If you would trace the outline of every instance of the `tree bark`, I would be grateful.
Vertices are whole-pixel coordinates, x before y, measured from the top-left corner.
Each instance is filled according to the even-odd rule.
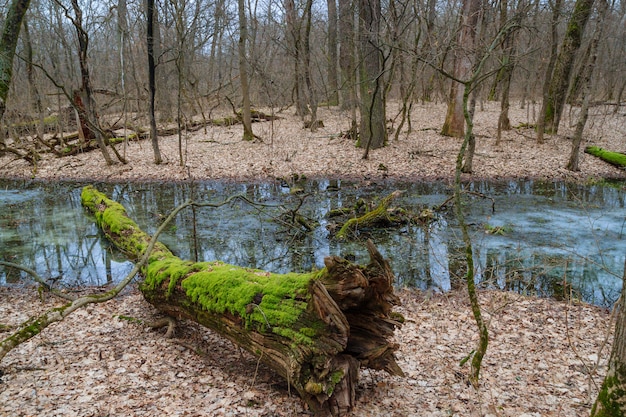
[[[329,105],[339,105],[338,79],[338,59],[337,50],[338,46],[337,37],[337,0],[327,0],[328,14],[328,64],[327,69],[328,75],[328,96],[327,100]]]
[[[579,81],[582,89],[583,99],[579,117],[576,126],[569,159],[566,168],[572,171],[579,171],[579,151],[588,117],[591,100],[591,90],[598,53],[598,46],[603,32],[604,20],[608,10],[608,4],[607,0],[598,0],[598,15],[592,40],[588,49],[589,55],[585,66],[581,69]]]
[[[154,22],[156,17],[155,4],[154,0],[147,0],[147,40],[148,62],[149,86],[150,99],[149,106],[150,132],[154,156],[154,161],[157,165],[162,163],[162,158],[159,150],[155,111],[156,89],[156,70],[155,51]]]
[[[356,87],[357,85],[356,78],[355,47],[354,36],[355,38],[355,29],[354,20],[355,14],[352,0],[338,0],[339,10],[339,36],[340,40],[339,51],[339,64],[342,76],[341,87],[341,109],[351,111],[351,125],[350,129],[356,139],[357,123],[356,113],[357,99]]]
[[[311,54],[310,41],[312,18],[312,8],[313,0],[307,0],[303,18],[304,22],[303,45],[303,51],[304,73],[308,94],[308,103],[311,111],[310,118],[310,128],[311,132],[315,132],[318,128],[317,113],[318,103],[317,96],[311,75]]]
[[[548,105],[549,97],[550,82],[556,60],[558,48],[558,25],[560,18],[563,0],[554,0],[554,3],[550,2],[552,10],[551,29],[551,39],[550,58],[546,70],[542,91],[542,105],[537,123],[537,144],[544,144],[544,136],[546,124],[546,110]]]
[[[615,307],[616,318],[614,339],[611,354],[609,361],[609,367],[606,375],[590,414],[591,417],[609,417],[622,416],[626,415],[626,268],[625,270],[621,295]]]
[[[239,34],[238,50],[239,62],[239,70],[242,98],[242,113],[243,135],[243,140],[247,141],[251,141],[255,138],[252,130],[251,119],[251,107],[248,80],[248,66],[246,54],[246,45],[248,34],[247,22],[245,8],[245,4],[244,0],[238,0]]]
[[[372,243],[368,242],[371,261],[367,267],[358,266],[338,257],[327,257],[323,270],[300,274],[277,274],[225,264],[219,261],[197,263],[176,258],[163,244],[156,244],[142,273],[145,278],[140,287],[145,299],[168,316],[191,319],[214,330],[256,356],[288,381],[318,415],[343,415],[354,405],[359,366],[382,369],[393,375],[403,375],[395,360],[394,353],[398,346],[388,340],[403,319],[391,309],[400,302],[393,292],[393,274],[387,260],[383,259]],[[123,207],[91,187],[84,187],[81,197],[82,203],[94,215],[98,225],[113,244],[133,260],[140,259],[147,247],[150,237],[128,218]]]
[[[476,32],[481,4],[481,0],[463,0],[462,9],[457,37],[457,47],[455,48],[454,65],[454,76],[457,80],[464,81],[468,80],[472,74],[472,56],[474,55]],[[463,108],[464,85],[454,80],[451,83],[449,99],[446,117],[441,133],[446,136],[463,137],[465,129],[465,122]]]
[[[568,23],[567,30],[562,45],[561,50],[556,61],[549,88],[548,98],[545,109],[545,126],[549,127],[551,133],[557,133],[566,98],[570,81],[570,76],[576,54],[580,47],[584,30],[593,9],[594,0],[576,0],[573,13]]]
[[[88,63],[88,54],[89,36],[83,26],[83,13],[77,0],[72,0],[71,2],[74,13],[73,19],[66,9],[66,15],[71,21],[76,31],[79,47],[78,52],[79,64],[81,76],[81,87],[80,92],[81,98],[84,108],[75,107],[79,113],[79,117],[87,122],[89,128],[95,136],[96,141],[107,164],[111,166],[114,162],[107,150],[104,136],[99,125],[95,101],[93,97],[93,92],[91,80],[91,74]]]
[[[383,61],[380,38],[381,10],[381,0],[359,0],[359,16],[360,28],[359,35],[360,63],[359,67],[360,79],[360,134],[358,143],[360,147],[365,149],[363,159],[367,159],[369,149],[377,149],[385,146],[387,139],[385,104],[383,76]]]
[[[8,96],[10,83],[12,79],[13,61],[18,40],[23,20],[29,6],[30,0],[13,0],[9,7],[0,40],[0,121],[6,109],[6,101]]]

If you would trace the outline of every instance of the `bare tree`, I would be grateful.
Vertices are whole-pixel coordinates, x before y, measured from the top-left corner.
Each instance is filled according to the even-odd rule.
[[[552,9],[552,16],[550,28],[551,37],[550,38],[551,42],[550,55],[549,61],[546,70],[542,92],[542,105],[537,125],[537,143],[542,144],[544,141],[544,137],[546,122],[546,118],[545,116],[549,99],[550,80],[553,72],[558,50],[558,25],[560,17],[563,0],[550,0],[549,3]]]
[[[457,44],[454,50],[454,77],[459,80],[466,80],[470,78],[473,66],[472,61],[475,48],[477,23],[478,25],[481,4],[481,0],[463,0],[457,35]],[[447,136],[463,137],[465,129],[465,119],[463,113],[463,98],[464,90],[463,85],[456,81],[452,81],[450,89],[450,93],[446,118],[441,133]]]
[[[301,56],[302,50],[302,41],[301,20],[294,0],[285,0],[284,3],[286,17],[287,47],[292,58],[293,66],[293,92],[296,108],[296,112],[302,119],[310,113],[306,103],[305,91],[303,91],[304,81],[302,58]]]
[[[24,17],[30,4],[30,0],[12,0],[9,6],[0,41],[0,121],[6,109],[6,103],[12,78],[13,62],[18,39]]]
[[[69,10],[57,0],[57,3],[63,8],[65,15],[72,23],[76,31],[79,47],[78,52],[78,56],[81,78],[81,87],[78,92],[82,105],[75,102],[75,107],[80,115],[80,119],[86,123],[89,129],[94,135],[99,148],[107,164],[111,166],[114,162],[109,154],[107,149],[103,132],[100,127],[96,110],[96,104],[93,95],[93,91],[91,79],[91,75],[88,62],[89,40],[89,36],[83,25],[83,12],[77,0],[71,0],[71,4],[74,16],[71,15]]]
[[[243,140],[250,141],[254,140],[255,137],[252,130],[250,94],[248,82],[248,68],[246,52],[246,45],[248,34],[247,21],[244,0],[238,0],[239,34],[238,50],[239,62],[239,69],[241,89],[242,99]]]
[[[579,171],[579,150],[588,116],[591,99],[591,87],[598,54],[598,47],[603,31],[605,18],[609,8],[606,0],[598,0],[598,15],[592,40],[589,46],[589,57],[581,71],[580,81],[582,90],[583,100],[579,117],[577,122],[570,155],[566,168],[572,171]]]
[[[341,87],[341,105],[342,109],[350,109],[351,115],[351,125],[350,129],[356,139],[357,123],[356,109],[357,105],[356,79],[355,44],[354,40],[355,34],[355,27],[354,22],[355,16],[353,2],[352,0],[338,0],[339,10],[339,18],[340,56],[339,61],[342,78]]]
[[[338,105],[339,101],[338,82],[338,59],[337,50],[338,46],[337,37],[337,22],[338,18],[337,11],[337,0],[327,0],[328,16],[328,63],[327,67],[328,79],[328,104],[333,105]]]
[[[147,0],[146,6],[147,22],[147,41],[148,63],[149,87],[150,100],[149,107],[150,133],[154,155],[154,161],[157,165],[162,163],[162,159],[159,148],[155,111],[156,85],[156,64],[154,46],[155,42],[154,31],[154,22],[156,18],[155,0]]]
[[[358,144],[365,149],[363,158],[367,160],[370,149],[377,149],[385,146],[387,139],[385,99],[385,88],[383,80],[383,52],[380,37],[381,13],[381,0],[360,0],[359,5],[359,42],[360,62],[359,66],[360,82],[360,132]]]
[[[548,126],[551,132],[557,133],[566,98],[570,81],[570,76],[575,58],[581,44],[584,30],[593,9],[594,0],[576,0],[573,13],[568,23],[567,30],[561,46],[561,50],[556,61],[554,71],[551,78],[546,106],[544,115],[545,119],[545,125]]]

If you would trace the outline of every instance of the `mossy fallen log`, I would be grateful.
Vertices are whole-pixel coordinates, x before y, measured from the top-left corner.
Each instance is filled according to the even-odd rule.
[[[393,274],[389,265],[372,244],[368,242],[371,261],[367,266],[359,266],[337,257],[328,257],[322,270],[305,273],[276,274],[265,271],[231,265],[219,261],[198,263],[179,259],[160,243],[155,246],[142,273],[145,278],[140,287],[144,297],[160,311],[172,317],[191,319],[214,330],[256,356],[283,377],[300,395],[318,415],[343,415],[354,405],[359,366],[385,370],[394,375],[403,375],[393,356],[398,346],[389,340],[394,330],[402,323],[402,317],[391,310],[399,302],[393,291]],[[110,241],[131,259],[138,259],[145,251],[150,238],[126,214],[124,207],[108,198],[93,187],[84,187],[81,197],[82,203],[95,217],[96,222]]]
[[[596,146],[590,146],[585,148],[585,153],[598,157],[606,162],[619,168],[626,168],[626,155],[622,153],[609,151]]]
[[[335,236],[339,239],[346,238],[347,234],[360,227],[370,227],[374,225],[388,224],[393,222],[388,211],[389,205],[393,199],[394,199],[403,192],[397,190],[382,199],[382,200],[377,206],[377,207],[359,217],[352,218],[345,222]]]

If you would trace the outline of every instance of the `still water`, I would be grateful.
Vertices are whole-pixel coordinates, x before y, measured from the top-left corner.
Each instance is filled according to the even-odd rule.
[[[98,188],[126,207],[130,216],[148,233],[153,233],[164,218],[175,206],[189,199],[218,203],[235,194],[243,194],[259,206],[239,201],[217,208],[199,208],[182,212],[160,238],[179,257],[203,261],[216,260],[278,272],[305,271],[323,267],[323,258],[329,255],[339,255],[361,263],[368,263],[364,240],[371,237],[383,255],[390,259],[399,285],[435,291],[447,291],[462,284],[464,262],[459,230],[449,205],[435,211],[434,221],[427,224],[407,224],[382,230],[363,230],[354,241],[338,241],[329,232],[334,220],[327,217],[330,210],[352,206],[360,199],[376,201],[397,189],[405,191],[393,204],[415,213],[427,208],[436,209],[448,200],[452,190],[444,183],[389,183],[367,186],[341,181],[325,180],[290,184],[277,182],[246,184],[222,182],[99,184]],[[626,192],[623,185],[580,185],[529,181],[473,182],[466,185],[466,212],[472,235],[477,279],[483,287],[507,289],[540,296],[571,297],[609,307],[619,295],[626,251]],[[81,183],[49,183],[0,180],[0,259],[29,267],[56,286],[101,286],[120,280],[133,267],[123,256],[111,248],[80,205]],[[0,285],[19,285],[28,282],[28,276],[21,271],[0,266]],[[295,210],[317,225],[309,232],[287,226],[284,221]]]

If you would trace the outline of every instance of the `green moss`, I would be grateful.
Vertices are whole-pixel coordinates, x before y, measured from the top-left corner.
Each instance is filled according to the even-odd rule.
[[[120,204],[107,198],[105,194],[101,193],[92,186],[85,186],[81,193],[81,204],[94,215],[97,225],[108,235],[115,235],[121,238],[115,239],[116,246],[132,259],[139,259],[147,249],[150,241],[150,236],[141,230],[137,224],[127,216],[125,208]],[[171,252],[163,245],[157,242],[151,255],[150,261],[163,256],[171,255]]]
[[[308,337],[316,337],[314,336],[318,333],[315,329],[307,327],[305,327],[300,329],[300,333]]]
[[[163,282],[169,279],[168,288],[166,292],[166,298],[169,298],[181,279],[194,272],[194,263],[190,261],[185,261],[173,256],[172,256],[161,259],[156,259],[147,266],[145,274],[146,276],[146,280],[144,284],[147,288],[154,289],[161,285]]]
[[[312,338],[298,331],[296,331],[290,328],[282,327],[273,327],[272,332],[276,334],[291,340],[297,344],[300,345],[314,346],[314,342]]]
[[[586,153],[590,154],[599,158],[615,166],[622,168],[626,167],[626,155],[621,153],[609,151],[596,146],[590,146],[585,149]]]
[[[624,405],[624,398],[626,398],[626,393],[623,388],[623,384],[621,384],[617,375],[626,375],[626,370],[622,369],[620,371],[614,372],[609,371],[609,373],[605,378],[597,398],[590,415],[593,417],[620,417],[624,416],[626,405]]]
[[[340,369],[335,371],[331,374],[331,379],[330,377],[331,382],[335,385],[341,381],[344,376],[344,374],[343,370]]]
[[[291,340],[296,344],[315,346],[313,338],[319,333],[318,327],[322,328],[322,324],[301,318],[308,308],[310,282],[318,273],[302,274],[272,274],[264,271],[239,267],[218,262],[186,265],[195,270],[181,281],[181,286],[190,300],[209,313],[233,315],[242,319],[244,326],[262,332],[270,332]],[[168,275],[167,269],[171,269],[181,278],[180,271],[166,262],[161,262],[159,268],[155,268],[146,279],[146,283],[153,286],[159,285]]]

